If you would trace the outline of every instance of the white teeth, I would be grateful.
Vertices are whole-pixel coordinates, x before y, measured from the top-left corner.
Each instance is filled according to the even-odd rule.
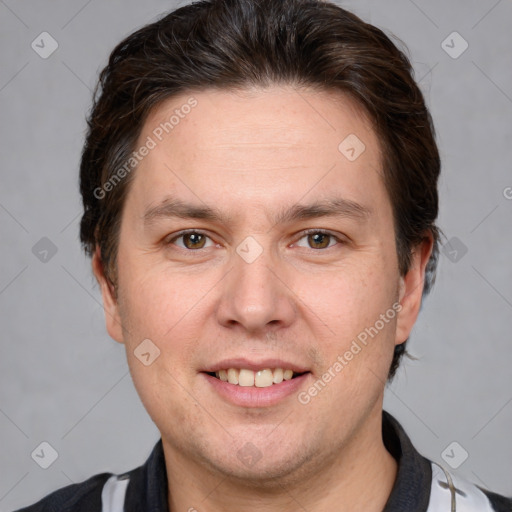
[[[268,387],[272,385],[273,383],[273,375],[271,370],[269,369],[259,370],[255,375],[255,386],[258,387]]]
[[[273,373],[273,383],[278,384],[283,381],[283,369],[279,368],[276,368]]]
[[[293,376],[293,371],[288,369],[286,371],[285,369],[283,376],[284,380],[291,380]]]
[[[249,387],[254,386],[255,379],[255,375],[253,371],[246,369],[241,369],[239,373],[239,380],[238,384],[241,386],[245,387]]]
[[[228,382],[232,384],[238,384],[239,382],[239,371],[235,369],[231,368],[227,370],[227,372]]]
[[[243,387],[268,387],[274,384],[278,384],[286,380],[291,380],[294,374],[293,370],[280,368],[270,369],[268,368],[260,370],[256,372],[248,369],[242,369],[231,368],[216,371],[214,375],[222,381],[235,385],[239,385]]]

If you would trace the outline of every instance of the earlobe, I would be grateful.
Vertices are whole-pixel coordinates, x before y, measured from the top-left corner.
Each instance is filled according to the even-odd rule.
[[[105,274],[103,262],[101,258],[100,248],[97,246],[95,252],[92,258],[92,268],[101,290],[104,310],[105,314],[106,328],[109,335],[116,341],[120,343],[124,343],[118,303],[114,288],[112,284]]]
[[[401,309],[397,321],[396,335],[395,344],[400,344],[407,340],[417,319],[420,310],[423,292],[426,267],[433,249],[433,236],[429,234],[419,245],[414,248],[411,257],[410,267],[406,275],[400,277],[399,290],[399,298]]]

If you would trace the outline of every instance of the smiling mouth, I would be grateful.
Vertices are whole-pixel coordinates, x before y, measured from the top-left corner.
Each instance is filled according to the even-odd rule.
[[[298,373],[288,369],[279,368],[271,369],[268,368],[256,371],[245,369],[230,368],[214,372],[205,372],[209,375],[229,384],[245,387],[257,387],[261,388],[268,387],[279,384],[284,381],[291,380],[309,372]]]

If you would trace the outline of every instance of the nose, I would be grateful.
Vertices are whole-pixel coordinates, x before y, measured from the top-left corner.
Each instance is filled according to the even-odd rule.
[[[217,312],[219,323],[226,327],[241,326],[248,332],[255,334],[265,334],[291,325],[296,317],[297,311],[294,300],[293,285],[289,282],[284,265],[279,263],[279,259],[271,254],[269,249],[264,249],[254,260],[245,258],[243,252],[232,254],[231,269],[223,283],[223,289]]]

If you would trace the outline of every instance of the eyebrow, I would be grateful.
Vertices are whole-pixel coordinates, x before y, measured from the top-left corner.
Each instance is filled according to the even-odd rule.
[[[348,199],[337,197],[320,200],[310,204],[297,204],[287,209],[282,209],[273,215],[269,216],[274,224],[282,224],[300,220],[305,220],[327,216],[345,218],[361,221],[367,220],[373,212],[370,208]],[[142,216],[145,225],[148,226],[161,219],[175,218],[192,219],[199,219],[228,224],[231,217],[222,213],[221,211],[214,207],[190,204],[173,197],[167,197],[160,204],[147,208]]]

